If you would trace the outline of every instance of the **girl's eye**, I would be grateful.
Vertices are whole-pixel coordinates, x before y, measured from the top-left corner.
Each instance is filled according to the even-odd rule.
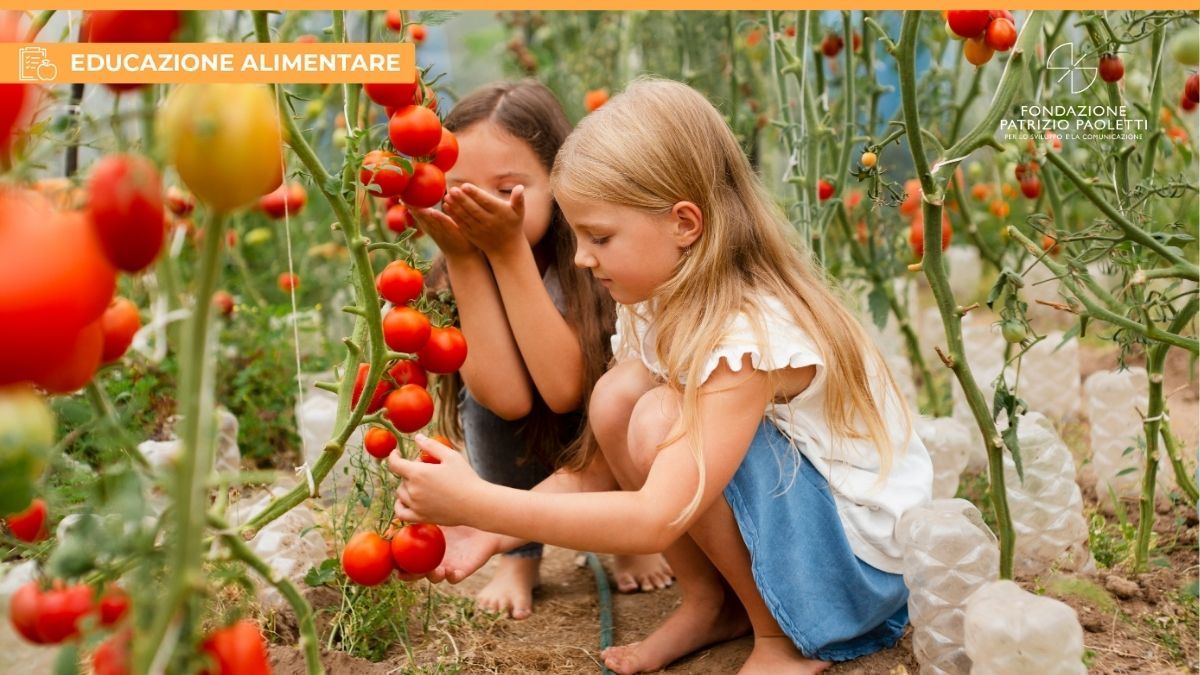
[[[590,239],[591,243],[595,245],[603,245],[609,240],[610,236],[591,236]]]

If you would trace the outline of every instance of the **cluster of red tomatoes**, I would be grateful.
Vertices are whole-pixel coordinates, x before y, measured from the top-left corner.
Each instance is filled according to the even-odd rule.
[[[52,393],[68,393],[85,386],[101,363],[113,362],[124,354],[141,324],[137,308],[127,299],[114,297],[117,270],[135,273],[151,265],[163,247],[164,235],[163,193],[158,172],[152,161],[138,155],[121,154],[105,157],[96,164],[87,185],[87,207],[79,210],[60,209],[40,194],[12,187],[0,188],[0,324],[6,328],[0,334],[0,385],[29,381]],[[56,251],[55,256],[46,256],[45,251]]]
[[[1183,110],[1189,112],[1195,110],[1200,102],[1200,73],[1192,73],[1185,82],[1184,90],[1181,94],[1180,105]]]
[[[92,672],[96,675],[125,675],[132,671],[130,660],[130,644],[133,636],[131,627],[122,625],[131,607],[130,597],[117,585],[109,584],[97,598],[94,588],[87,584],[66,585],[57,580],[47,588],[37,581],[31,581],[18,589],[11,597],[9,609],[10,621],[15,631],[29,642],[40,645],[56,645],[76,639],[85,631],[95,628],[117,631],[96,647],[91,656]],[[205,672],[263,675],[270,673],[266,642],[258,626],[248,620],[242,620],[212,631],[202,641],[201,650],[216,668]]]
[[[980,66],[990,61],[995,52],[1008,52],[1015,44],[1018,36],[1013,15],[1007,10],[950,10],[944,12],[946,20],[948,34],[952,37],[965,40],[963,47],[963,56],[973,65]]]
[[[1036,199],[1040,196],[1042,187],[1041,181],[1038,175],[1039,169],[1039,165],[1035,162],[1031,161],[1029,162],[1017,164],[1014,170],[1014,175],[1017,180],[1021,191],[1024,196],[1029,199]]]
[[[446,185],[444,173],[456,163],[459,151],[457,141],[452,133],[443,128],[436,112],[437,98],[419,80],[412,83],[366,83],[362,89],[372,101],[384,107],[389,118],[388,129],[389,140],[395,152],[385,149],[372,150],[364,156],[359,175],[362,184],[375,196],[399,200],[411,207],[429,208],[441,201]],[[407,215],[398,214],[398,218],[407,221]]]
[[[343,550],[341,561],[344,572],[355,583],[366,586],[373,586],[385,582],[394,571],[404,575],[422,575],[431,571],[443,560],[446,547],[445,537],[438,525],[423,523],[411,523],[398,528],[392,528],[385,536],[372,531],[360,532],[351,537]]]

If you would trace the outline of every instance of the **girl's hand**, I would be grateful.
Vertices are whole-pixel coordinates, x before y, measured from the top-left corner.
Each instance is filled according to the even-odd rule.
[[[444,558],[437,568],[425,575],[413,575],[399,574],[404,581],[412,581],[425,577],[435,584],[445,580],[455,585],[471,575],[484,565],[491,557],[501,551],[505,537],[466,526],[441,527],[446,540],[446,550]]]
[[[432,238],[439,248],[447,258],[465,257],[479,253],[479,249],[467,238],[457,223],[449,215],[434,209],[427,208],[423,209],[414,209],[410,211],[420,228]]]
[[[433,523],[441,525],[465,525],[471,514],[467,510],[471,501],[477,497],[486,483],[478,477],[462,454],[421,434],[414,436],[417,446],[440,462],[429,463],[404,459],[394,451],[387,460],[389,471],[404,479],[395,492],[396,498],[394,509],[395,516],[403,521]]]
[[[450,189],[443,201],[443,208],[454,220],[468,239],[488,256],[493,255],[515,245],[527,244],[523,228],[525,208],[523,193],[525,187],[520,185],[514,187],[508,201],[496,197],[470,183]]]

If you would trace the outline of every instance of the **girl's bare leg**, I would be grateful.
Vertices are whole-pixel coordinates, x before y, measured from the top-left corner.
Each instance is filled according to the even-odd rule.
[[[709,560],[689,537],[683,536],[663,553],[678,579],[682,603],[650,636],[640,642],[608,649],[601,655],[607,667],[622,675],[662,668],[682,655],[709,645],[746,634],[751,627],[739,600]],[[595,434],[612,473],[623,488],[633,490],[641,486],[649,469],[653,454],[643,454],[636,463],[628,450],[631,417],[635,404],[655,385],[643,366],[635,362],[618,366],[605,375],[594,391],[589,416]]]
[[[667,554],[679,576],[681,589],[686,589],[685,576],[707,566],[715,571],[740,602],[754,634],[754,649],[740,672],[769,674],[786,673],[817,673],[829,667],[829,662],[807,659],[797,650],[770,613],[759,593],[751,572],[750,558],[731,510],[722,498],[701,515],[688,532],[689,548],[676,552],[674,546]],[[658,446],[667,436],[679,415],[681,401],[679,395],[665,387],[656,387],[640,398],[631,415],[624,464],[619,457],[608,459],[619,481],[623,470],[635,472],[631,477],[639,487],[647,475]],[[618,659],[605,657],[609,667],[627,673],[656,669],[700,647],[694,635],[682,631],[696,629],[697,622],[705,623],[706,619],[675,617],[684,613],[695,614],[706,609],[689,603],[687,596],[677,612],[644,641],[621,648]],[[673,555],[684,553],[687,561],[676,562]],[[730,625],[731,613],[725,612],[724,620]],[[708,598],[714,595],[709,585]]]

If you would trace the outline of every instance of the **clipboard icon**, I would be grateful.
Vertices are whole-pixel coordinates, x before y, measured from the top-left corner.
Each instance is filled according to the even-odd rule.
[[[18,76],[21,81],[38,81],[53,80],[57,75],[57,68],[47,57],[47,50],[43,47],[32,46],[19,48],[19,57],[21,62]]]

